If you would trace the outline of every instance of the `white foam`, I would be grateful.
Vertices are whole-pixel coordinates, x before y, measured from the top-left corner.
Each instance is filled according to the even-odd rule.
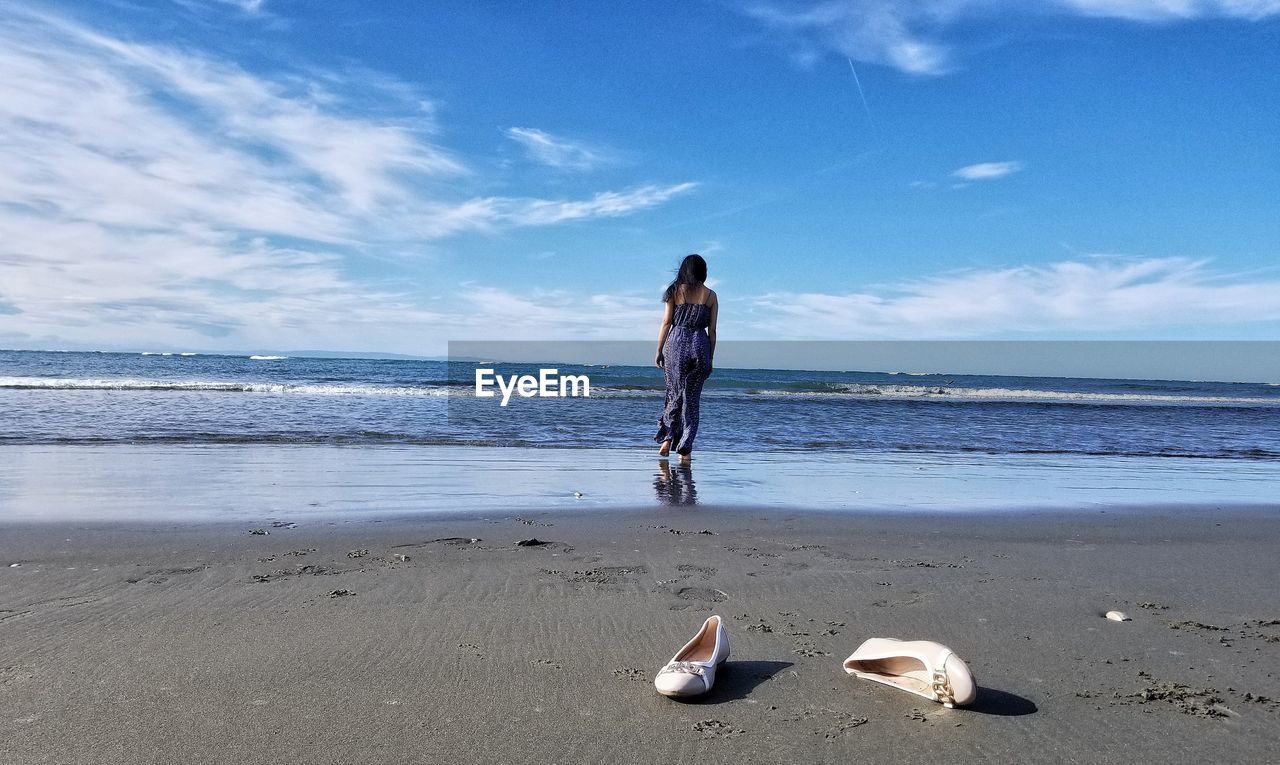
[[[284,360],[290,358],[286,356],[268,355],[252,355],[248,357],[251,360]]]
[[[1280,399],[1248,397],[1134,393],[1120,393],[992,388],[971,388],[947,386],[932,386],[848,384],[840,386],[843,393],[911,399],[990,401],[1023,401],[1053,403],[1148,404],[1211,405],[1280,406]]]
[[[879,400],[910,400],[941,403],[952,402],[994,403],[1003,402],[1122,405],[1168,405],[1215,406],[1280,407],[1280,398],[1069,392],[991,388],[962,388],[938,386],[919,386],[884,384],[846,384],[827,390],[784,390],[764,388],[743,389],[705,388],[703,395],[711,397],[734,396],[828,399],[835,396],[851,396]],[[593,395],[610,398],[663,396],[662,389],[618,390],[600,386],[599,390],[593,389]]]
[[[834,396],[852,396],[878,399],[947,402],[1005,402],[1132,405],[1234,406],[1280,408],[1280,397],[1243,397],[1141,393],[1116,393],[993,388],[974,388],[885,384],[842,384],[827,390],[725,389],[708,388],[704,396],[739,396],[828,398]],[[428,397],[453,395],[470,396],[473,392],[469,386],[384,386],[354,383],[287,383],[211,380],[171,380],[128,378],[54,378],[22,376],[0,378],[0,389],[228,392],[266,394],[330,396],[411,396]],[[611,398],[662,396],[662,389],[612,389],[601,385],[598,395]]]
[[[171,391],[276,394],[331,396],[343,395],[386,396],[414,396],[429,397],[449,395],[449,389],[443,386],[393,386],[322,384],[296,384],[202,380],[165,380],[122,378],[52,378],[30,377],[0,377],[0,389],[139,391]]]

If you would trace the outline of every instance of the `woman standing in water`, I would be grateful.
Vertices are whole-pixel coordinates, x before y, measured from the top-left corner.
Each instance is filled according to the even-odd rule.
[[[664,370],[666,389],[665,402],[655,440],[661,443],[659,454],[666,457],[674,447],[684,463],[690,462],[693,443],[697,433],[699,421],[699,402],[703,384],[712,371],[712,361],[715,349],[718,311],[718,299],[714,291],[706,287],[707,265],[701,255],[691,254],[682,260],[675,280],[664,291],[664,313],[658,337],[658,347],[655,364]]]

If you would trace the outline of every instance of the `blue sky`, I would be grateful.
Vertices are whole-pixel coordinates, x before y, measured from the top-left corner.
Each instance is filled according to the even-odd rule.
[[[173,0],[82,2],[48,0],[0,8],[0,268],[0,347],[248,350],[318,348],[433,354],[450,339],[643,339],[655,333],[660,289],[683,253],[703,252],[724,303],[721,336],[745,339],[1274,339],[1280,335],[1280,0],[975,0],[814,2],[534,3]]]

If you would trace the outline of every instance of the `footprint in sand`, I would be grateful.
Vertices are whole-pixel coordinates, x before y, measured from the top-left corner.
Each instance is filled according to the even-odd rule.
[[[746,732],[744,729],[734,727],[720,720],[711,719],[697,722],[691,727],[694,731],[702,734],[706,737],[713,737],[724,738],[735,737]]]
[[[206,566],[200,564],[199,566],[189,567],[170,568],[153,570],[137,576],[128,578],[125,581],[130,584],[134,584],[144,581],[154,584],[159,584],[167,581],[169,577],[196,573],[205,570]]]
[[[390,549],[417,548],[424,547],[428,545],[441,544],[453,547],[467,547],[476,545],[483,540],[479,538],[469,537],[450,537],[446,538],[438,538],[417,543],[408,543],[393,545]]]
[[[689,574],[700,574],[705,579],[709,579],[717,573],[717,569],[712,567],[687,564],[681,564],[676,567],[678,572]]]
[[[736,553],[748,558],[770,558],[774,559],[783,557],[781,555],[772,553],[764,552],[755,547],[735,545],[724,546],[725,550]]]
[[[683,587],[673,593],[676,597],[686,600],[704,602],[722,602],[728,600],[729,596],[725,593],[717,589],[700,587]]]
[[[841,711],[818,707],[805,707],[798,712],[783,717],[781,721],[789,723],[809,723],[815,721],[824,726],[816,729],[811,729],[812,734],[821,735],[828,740],[841,738],[851,730],[867,723],[868,718]]]
[[[900,600],[896,600],[880,599],[872,602],[870,605],[874,607],[893,607],[914,605],[923,602],[924,598],[919,592],[909,592],[908,594],[913,596],[906,599]]]
[[[648,682],[648,675],[644,671],[637,668],[626,667],[624,668],[616,668],[611,671],[616,678],[632,681]]]
[[[252,580],[256,583],[265,583],[286,578],[306,575],[317,576],[323,576],[336,575],[342,573],[341,571],[332,571],[323,567],[314,565],[297,565],[294,570],[277,569],[267,574],[254,575]]]
[[[918,560],[908,559],[906,560],[894,560],[888,561],[893,565],[900,568],[945,568],[962,569],[966,567],[963,563],[944,561]]]
[[[792,652],[806,658],[814,658],[824,656],[829,656],[828,652],[817,649],[815,645],[809,641],[797,640]]]
[[[610,566],[581,571],[565,572],[556,572],[561,578],[570,583],[581,584],[585,583],[606,585],[627,584],[636,582],[638,577],[648,573],[648,569],[643,566]]]
[[[1225,700],[1215,688],[1193,688],[1180,683],[1157,680],[1150,674],[1141,670],[1137,675],[1150,683],[1140,691],[1121,696],[1120,704],[1137,704],[1142,705],[1155,702],[1162,702],[1172,705],[1177,711],[1190,716],[1209,718],[1224,718],[1235,714],[1225,706]]]

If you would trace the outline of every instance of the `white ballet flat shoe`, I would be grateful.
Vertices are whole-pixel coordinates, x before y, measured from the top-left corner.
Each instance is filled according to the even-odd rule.
[[[654,683],[657,692],[668,697],[688,697],[703,694],[711,689],[715,681],[716,669],[730,656],[730,646],[727,632],[719,615],[713,615],[706,620],[697,634],[657,673]]]
[[[977,683],[970,669],[951,649],[933,641],[904,641],[887,638],[873,638],[866,641],[844,661],[843,667],[848,674],[894,687],[940,703],[949,708],[971,704],[977,696]]]

